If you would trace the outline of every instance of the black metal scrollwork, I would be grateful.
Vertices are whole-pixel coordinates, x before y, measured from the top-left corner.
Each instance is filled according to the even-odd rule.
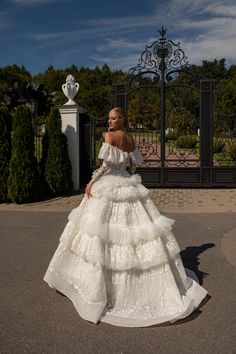
[[[174,69],[181,69],[188,66],[187,58],[184,52],[180,47],[180,43],[175,43],[171,40],[167,40],[165,37],[167,30],[162,26],[161,30],[159,30],[160,36],[159,40],[154,41],[151,45],[146,45],[146,49],[141,55],[141,57],[138,62],[138,65],[130,69],[129,72],[131,74],[140,74],[144,71],[150,70],[161,76],[163,80],[167,79],[168,72]],[[167,80],[170,81],[170,75]]]

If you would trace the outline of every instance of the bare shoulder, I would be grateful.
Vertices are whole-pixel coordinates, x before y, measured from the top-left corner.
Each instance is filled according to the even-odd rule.
[[[126,132],[126,135],[131,139],[134,141],[134,139],[132,133],[128,132]]]
[[[135,141],[131,133],[127,133],[127,136],[129,140],[131,148],[131,150],[135,149],[136,143],[135,145]]]
[[[103,134],[105,142],[105,143],[112,144],[114,140],[113,132],[107,132]]]

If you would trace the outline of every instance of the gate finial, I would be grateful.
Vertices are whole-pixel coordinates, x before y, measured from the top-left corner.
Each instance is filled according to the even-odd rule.
[[[161,39],[163,40],[166,38],[164,37],[167,31],[167,28],[166,30],[162,24],[162,26],[161,30],[159,30],[159,32],[161,36],[160,40]]]

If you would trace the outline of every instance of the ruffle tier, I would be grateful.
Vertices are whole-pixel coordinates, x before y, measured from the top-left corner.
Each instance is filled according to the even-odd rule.
[[[130,217],[130,225],[119,223],[114,223],[121,220],[115,220],[114,215],[109,215],[105,214],[105,219],[104,217],[102,208],[111,210],[112,205],[110,203],[104,206],[104,204],[100,205],[101,209],[96,214],[92,212],[88,205],[87,212],[80,216],[79,221],[75,211],[69,217],[69,221],[62,234],[60,240],[66,242],[76,241],[77,235],[80,239],[82,233],[91,237],[99,237],[103,243],[109,243],[119,245],[128,245],[137,246],[146,242],[151,241],[159,237],[167,238],[167,242],[173,242],[174,238],[171,233],[172,227],[175,221],[162,215],[158,216],[152,220],[146,220],[143,222],[139,220],[140,224],[135,224]],[[140,205],[132,204],[128,207],[136,212]],[[95,204],[99,207],[99,201]],[[146,200],[147,204],[152,201]],[[109,222],[109,217],[113,220]]]
[[[93,185],[91,191],[94,198],[104,199],[108,201],[119,202],[129,202],[142,200],[149,195],[149,190],[141,184],[141,178],[139,174],[136,174],[132,176],[126,171],[122,171],[122,175],[119,170],[113,170],[110,174],[103,176],[99,182]]]
[[[142,184],[138,175],[127,178],[120,176],[107,175],[94,185],[92,192],[93,198],[89,199],[85,197],[80,206],[72,211],[68,218],[69,220],[60,238],[60,242],[64,243],[64,247],[81,258],[90,263],[98,263],[102,266],[109,269],[123,271],[135,268],[144,270],[167,262],[181,251],[171,231],[174,220],[168,218],[160,214],[148,196],[148,191]],[[126,200],[121,201],[119,200],[126,195]]]
[[[82,258],[87,262],[92,263],[98,263],[109,269],[124,271],[132,268],[143,269],[147,269],[156,265],[167,262],[177,254],[180,252],[179,246],[170,232],[166,235],[161,237],[150,233],[149,236],[153,239],[137,245],[127,244],[120,245],[113,243],[107,243],[96,234],[90,235],[84,231],[79,230],[71,221],[69,221],[60,239],[66,249]],[[114,230],[118,230],[117,225],[113,230],[109,224],[109,229],[112,233],[105,235],[108,239],[110,234],[114,243],[115,238],[115,234]],[[135,236],[135,230],[132,230],[134,234]]]

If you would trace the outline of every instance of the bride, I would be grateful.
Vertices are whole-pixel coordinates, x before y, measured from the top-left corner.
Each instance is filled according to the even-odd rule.
[[[103,162],[100,168],[95,171],[85,190],[85,195],[79,207],[72,210],[68,217],[68,222],[59,240],[59,244],[51,260],[45,275],[44,280],[53,288],[67,296],[73,303],[79,315],[84,319],[96,324],[100,321],[118,326],[131,327],[143,327],[166,322],[173,322],[186,317],[193,312],[207,295],[207,291],[199,284],[195,273],[183,267],[179,246],[172,232],[173,220],[161,215],[150,198],[148,189],[141,184],[141,176],[135,173],[136,166],[142,163],[142,157],[131,135],[126,132],[127,119],[124,111],[117,106],[109,112],[109,132],[107,132],[98,156]]]

